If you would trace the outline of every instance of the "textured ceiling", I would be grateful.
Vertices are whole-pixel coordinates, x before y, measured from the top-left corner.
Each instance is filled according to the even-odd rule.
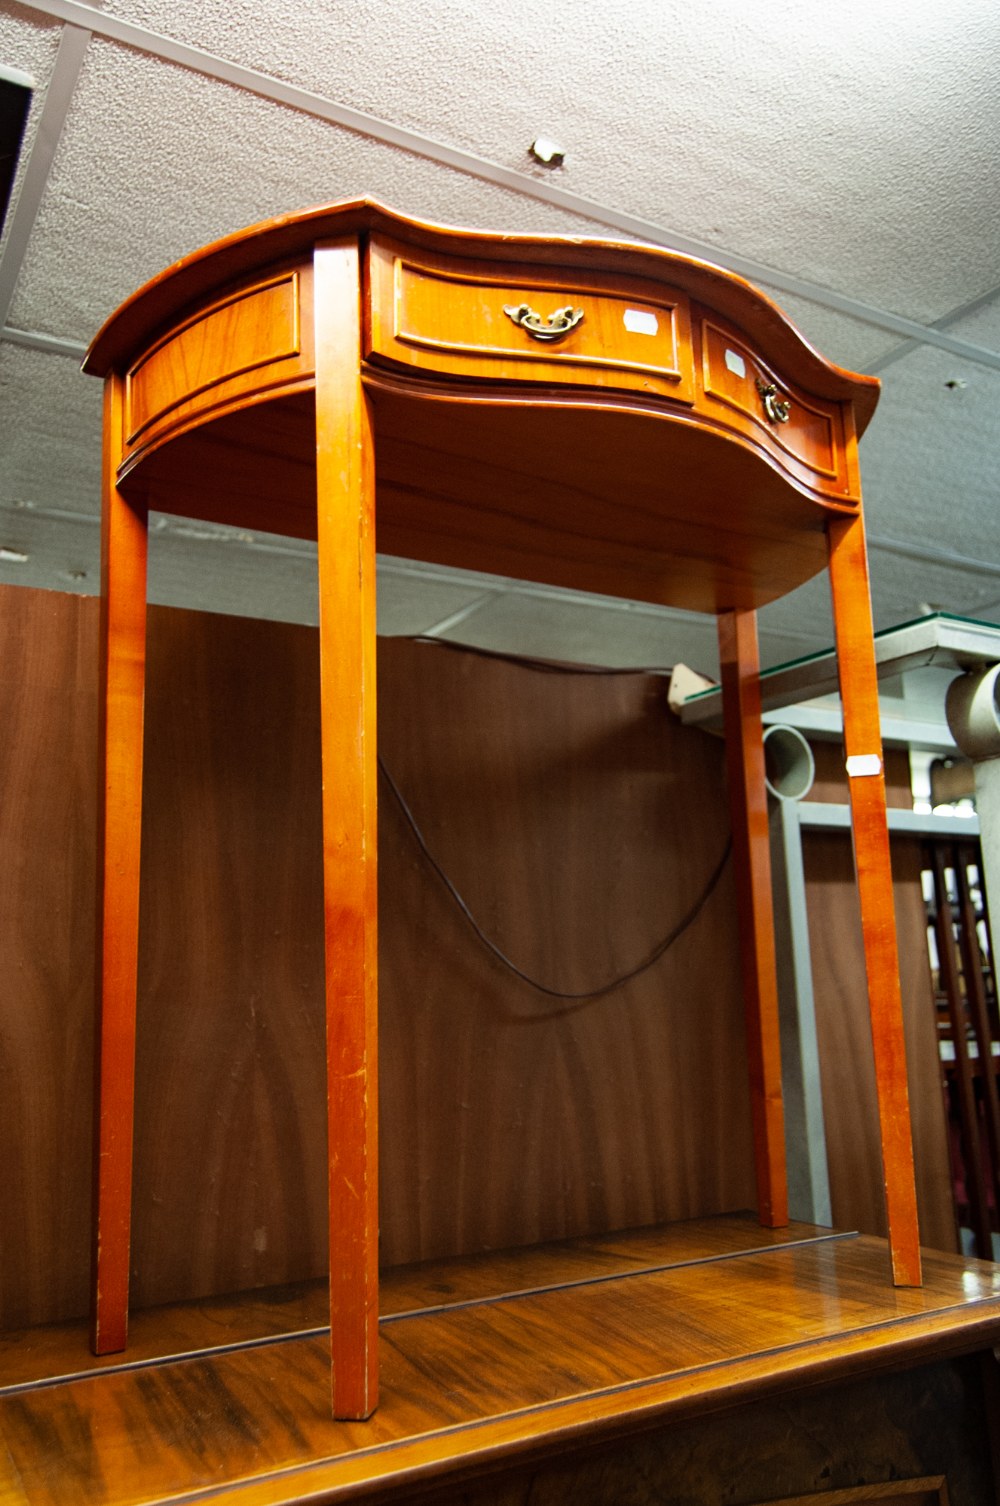
[[[110,0],[101,8],[66,0],[0,3],[0,65],[31,73],[38,87],[0,258],[0,580],[84,591],[97,589],[99,385],[78,375],[79,351],[121,299],[176,258],[216,237],[273,214],[346,196],[373,195],[408,213],[475,227],[641,237],[702,254],[764,285],[827,357],[883,376],[884,398],[862,447],[876,617],[882,627],[917,614],[925,604],[1000,621],[1000,514],[996,462],[1000,376],[1000,9],[993,0],[956,0],[947,8],[917,0],[843,0],[835,15],[816,0],[779,0],[754,8],[729,0],[676,8],[651,0],[497,0],[490,5],[449,0],[301,0],[293,7],[238,0]],[[382,560],[379,605],[382,632],[429,631],[490,647],[615,663],[715,663],[712,625],[683,615]],[[153,539],[151,592],[156,599],[311,621],[316,611],[312,556],[306,546],[162,520]],[[824,645],[831,631],[822,581],[763,613],[764,656],[772,662]],[[526,150],[542,132],[566,147],[565,166],[547,171]]]

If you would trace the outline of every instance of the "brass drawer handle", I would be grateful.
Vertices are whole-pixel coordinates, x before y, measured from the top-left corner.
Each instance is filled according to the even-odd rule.
[[[537,340],[550,343],[562,338],[573,330],[584,318],[584,310],[567,306],[557,310],[545,319],[533,310],[525,302],[517,306],[504,305],[504,313],[516,324]]]
[[[773,423],[788,423],[790,412],[790,404],[788,400],[778,398],[776,385],[772,384],[766,384],[758,378],[756,382],[756,387],[762,399],[765,412],[769,420]]]

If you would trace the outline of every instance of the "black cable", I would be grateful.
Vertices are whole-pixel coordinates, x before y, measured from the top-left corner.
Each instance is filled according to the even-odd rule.
[[[535,990],[550,997],[570,1001],[570,1008],[551,1011],[534,1019],[549,1019],[564,1014],[611,993],[651,968],[696,920],[716,888],[731,852],[733,838],[728,838],[722,854],[705,887],[690,909],[644,960],[628,971],[596,989],[579,992],[568,992],[553,988],[536,980],[519,968],[480,927],[468,905],[431,851],[410,808],[380,755],[378,765],[424,857],[438,877],[483,946],[508,970]]]
[[[439,638],[429,634],[397,635],[405,641],[428,645],[435,645],[441,648],[510,663],[538,672],[547,673],[603,676],[648,675],[669,676],[673,672],[670,666],[653,666],[647,667],[586,665],[523,655],[499,650],[493,650],[455,640]]]

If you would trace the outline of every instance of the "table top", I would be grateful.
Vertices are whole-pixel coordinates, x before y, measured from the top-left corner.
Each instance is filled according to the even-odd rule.
[[[343,358],[358,361],[374,418],[378,547],[387,553],[703,611],[758,606],[793,589],[825,566],[827,519],[862,507],[856,446],[877,402],[878,381],[825,362],[767,297],[735,275],[688,256],[645,245],[450,229],[402,216],[370,200],[360,199],[275,218],[185,257],[135,294],[103,325],[83,369],[123,382],[126,435],[118,477],[124,492],[166,511],[308,537],[315,535],[315,333],[325,314],[314,294],[314,267],[329,248],[355,247],[362,309],[362,349]]]

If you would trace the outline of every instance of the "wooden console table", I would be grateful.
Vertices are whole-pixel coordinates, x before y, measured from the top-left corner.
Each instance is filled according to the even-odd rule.
[[[723,675],[760,1221],[775,1228],[788,1222],[755,609],[830,567],[873,1032],[893,1275],[898,1286],[921,1281],[857,440],[877,402],[877,381],[840,370],[816,355],[767,299],[737,277],[687,257],[640,246],[464,232],[424,225],[362,200],[279,218],[185,258],[126,302],[97,335],[84,369],[105,379],[103,532],[100,1026],[94,1344],[100,1354],[126,1346],[144,682],[147,514],[152,509],[319,540],[332,1339],[335,1416],[362,1419],[376,1406],[377,1232],[375,709],[375,534],[386,552],[717,614]]]

